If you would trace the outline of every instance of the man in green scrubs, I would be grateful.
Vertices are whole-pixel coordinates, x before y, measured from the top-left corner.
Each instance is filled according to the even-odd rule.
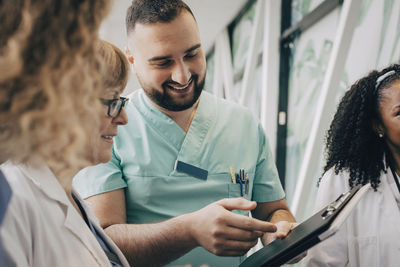
[[[142,88],[130,95],[126,108],[130,124],[120,128],[118,136],[114,138],[113,157],[109,163],[87,168],[80,172],[75,180],[75,187],[90,202],[101,224],[125,254],[133,266],[181,265],[238,266],[247,252],[261,236],[266,243],[286,235],[294,225],[295,220],[288,209],[285,198],[263,129],[247,108],[215,97],[203,90],[206,71],[205,57],[201,44],[197,24],[189,7],[180,0],[134,0],[127,13],[128,58]],[[248,217],[250,210],[253,218]]]

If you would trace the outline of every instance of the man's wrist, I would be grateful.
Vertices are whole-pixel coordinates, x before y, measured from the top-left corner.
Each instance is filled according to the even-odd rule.
[[[197,228],[195,218],[195,214],[193,213],[187,213],[189,214],[184,214],[179,216],[175,218],[177,226],[179,226],[175,229],[180,232],[180,234],[185,242],[189,248],[194,248],[200,245],[197,240],[196,234],[197,230]]]

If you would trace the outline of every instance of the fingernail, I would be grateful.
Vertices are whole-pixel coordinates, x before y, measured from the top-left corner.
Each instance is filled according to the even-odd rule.
[[[281,238],[286,237],[286,233],[282,232],[279,232],[278,231],[277,236]]]

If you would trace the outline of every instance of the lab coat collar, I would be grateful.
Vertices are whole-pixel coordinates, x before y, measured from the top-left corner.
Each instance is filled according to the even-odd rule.
[[[400,193],[397,187],[396,183],[394,179],[397,179],[397,177],[394,177],[391,170],[390,171],[389,166],[386,171],[387,171],[386,176],[387,177],[383,176],[380,177],[385,177],[387,180],[387,182],[396,202],[400,204]],[[378,190],[380,187],[379,185]]]
[[[54,174],[47,165],[43,162],[38,164],[34,166],[28,165],[24,165],[18,166],[23,173],[38,187],[40,188],[42,192],[50,198],[58,202],[64,206],[68,206],[69,201],[65,191],[64,190],[58,180]]]
[[[397,187],[396,183],[394,179],[397,179],[397,177],[394,177],[389,164],[387,160],[386,153],[384,153],[383,157],[384,169],[386,173],[386,176],[387,182],[390,186],[391,190],[392,191],[396,201],[399,203],[400,203],[400,193]],[[380,188],[381,187],[378,187],[378,191],[381,191]]]
[[[95,259],[96,259],[100,266],[105,262],[109,262],[107,256],[103,253],[97,253],[102,250],[94,235],[90,231],[83,219],[75,209],[69,200],[66,193],[57,179],[47,165],[44,163],[37,166],[33,167],[27,165],[19,166],[22,172],[38,187],[39,187],[44,194],[51,199],[59,203],[65,214],[64,226],[76,236],[87,248]],[[77,195],[74,190],[73,194]]]

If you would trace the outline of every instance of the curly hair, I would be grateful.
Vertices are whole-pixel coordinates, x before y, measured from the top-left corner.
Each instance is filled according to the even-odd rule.
[[[379,72],[375,70],[371,72],[365,77],[359,80],[348,90],[339,103],[336,113],[328,131],[326,141],[326,148],[325,152],[327,161],[323,171],[326,172],[333,167],[337,175],[341,170],[349,171],[349,183],[350,187],[361,184],[371,183],[372,187],[376,190],[380,182],[380,175],[382,171],[387,172],[383,160],[385,154],[390,156],[388,148],[383,138],[379,137],[374,125],[382,124],[382,118],[379,110],[383,95],[383,90],[389,87],[392,83],[400,78],[400,65],[395,64],[390,66]],[[394,74],[387,77],[381,83],[377,83],[377,79],[390,71],[394,71]]]
[[[88,159],[85,149],[88,133],[97,128],[101,106],[100,101],[96,101],[99,97],[100,70],[101,66],[94,51],[95,42],[98,38],[98,30],[100,23],[107,13],[110,5],[109,0],[91,0],[69,1],[45,0],[2,0],[0,4],[0,21],[2,29],[0,35],[0,163],[9,160],[19,163],[30,162],[38,158],[42,159],[55,170],[76,170],[87,164]]]

